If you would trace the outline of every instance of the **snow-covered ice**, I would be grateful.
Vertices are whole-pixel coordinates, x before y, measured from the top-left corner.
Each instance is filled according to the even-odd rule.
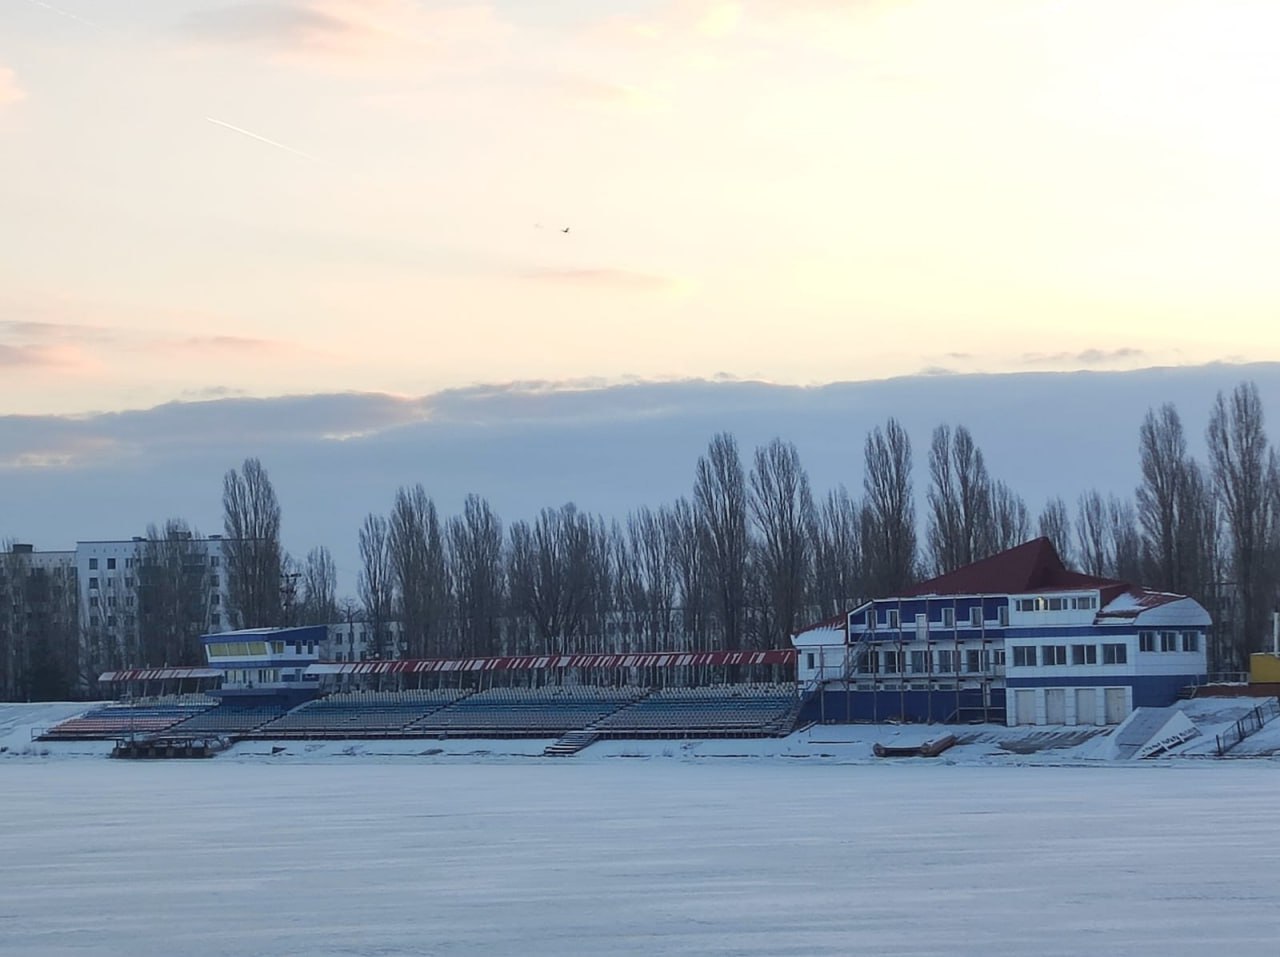
[[[8,957],[31,955],[593,955],[982,954],[1273,955],[1280,930],[1280,817],[1274,813],[1280,769],[1274,762],[1184,762],[1181,766],[1035,767],[749,759],[662,760],[660,751],[645,761],[603,754],[590,761],[510,758],[504,761],[327,757],[279,762],[247,755],[192,762],[12,760],[0,763],[0,951]]]

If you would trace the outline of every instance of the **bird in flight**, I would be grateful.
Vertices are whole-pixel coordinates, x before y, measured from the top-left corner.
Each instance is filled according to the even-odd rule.
[[[566,234],[570,232],[570,227],[566,226],[561,229],[562,233]]]

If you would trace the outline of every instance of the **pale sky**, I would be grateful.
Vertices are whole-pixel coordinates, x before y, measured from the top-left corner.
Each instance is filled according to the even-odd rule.
[[[1280,5],[1270,0],[340,0],[0,0],[0,414],[124,409],[210,396],[372,390],[411,395],[481,382],[733,376],[799,384],[915,373],[1105,368],[1280,358],[1280,126]]]

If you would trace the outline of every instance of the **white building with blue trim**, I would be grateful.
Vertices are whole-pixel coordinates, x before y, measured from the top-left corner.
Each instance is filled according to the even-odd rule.
[[[1009,724],[1110,725],[1121,723],[1135,707],[1169,705],[1184,687],[1206,682],[1209,614],[1193,599],[1067,570],[1048,539],[1040,538],[904,590],[901,595],[868,601],[847,614],[817,624],[794,635],[798,681],[814,694],[805,716],[820,721],[1000,722]]]

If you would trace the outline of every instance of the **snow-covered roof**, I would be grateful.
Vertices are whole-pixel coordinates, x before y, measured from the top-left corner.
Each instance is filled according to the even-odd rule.
[[[1096,618],[1096,624],[1133,623],[1154,626],[1166,625],[1206,627],[1212,622],[1208,613],[1196,600],[1177,594],[1134,588],[1121,593],[1101,608]]]

